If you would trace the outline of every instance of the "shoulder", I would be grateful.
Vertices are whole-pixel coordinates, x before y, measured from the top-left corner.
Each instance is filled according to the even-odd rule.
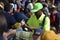
[[[46,20],[50,20],[51,19],[47,16],[46,15]]]

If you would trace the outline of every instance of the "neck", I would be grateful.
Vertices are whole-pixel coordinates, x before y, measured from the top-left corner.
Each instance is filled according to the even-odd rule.
[[[39,19],[42,14],[42,12],[40,15],[36,15],[37,19]]]
[[[41,15],[40,16],[36,16],[37,18],[38,19],[39,19]]]

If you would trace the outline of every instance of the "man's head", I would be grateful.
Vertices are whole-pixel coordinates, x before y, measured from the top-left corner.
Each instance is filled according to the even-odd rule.
[[[49,8],[50,13],[52,14],[56,14],[57,12],[57,7],[55,6],[51,6],[51,8]]]
[[[35,3],[33,6],[32,12],[34,12],[36,16],[40,16],[42,13],[43,5],[40,3]]]
[[[6,5],[4,10],[7,12],[12,13],[13,11],[13,6],[9,4],[7,5]]]

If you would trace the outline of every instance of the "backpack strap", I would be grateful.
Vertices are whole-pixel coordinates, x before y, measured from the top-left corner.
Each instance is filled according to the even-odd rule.
[[[41,25],[41,29],[43,29],[46,17],[45,15]]]

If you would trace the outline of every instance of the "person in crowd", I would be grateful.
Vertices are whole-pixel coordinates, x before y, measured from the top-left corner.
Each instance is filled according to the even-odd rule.
[[[4,13],[7,18],[7,20],[10,20],[10,21],[8,21],[9,26],[11,26],[12,28],[19,28],[21,26],[21,23],[20,22],[21,22],[21,20],[23,20],[24,19],[25,21],[27,20],[27,17],[24,14],[23,12],[21,12],[19,13],[19,12],[15,12],[13,13],[13,8],[12,5],[9,4],[9,5],[7,5],[4,7],[4,10],[6,11],[6,13]],[[11,23],[10,21],[12,21],[13,20],[13,22]],[[16,25],[12,25],[12,23]],[[16,29],[14,33],[16,33]],[[11,19],[8,18],[11,17]],[[10,31],[9,34],[10,34]],[[13,31],[12,34],[13,34]],[[12,15],[12,14],[14,14]],[[8,15],[8,16],[7,16]],[[14,20],[13,19],[14,19]],[[17,23],[16,22],[17,22]],[[16,24],[15,23],[16,23]],[[10,28],[11,29],[11,28]]]
[[[56,7],[52,7],[50,10],[51,14],[50,18],[51,26],[55,27],[57,31],[58,34],[58,32],[60,23],[59,25],[60,15],[60,13],[57,9]]]
[[[13,6],[15,12],[16,11],[19,9],[19,6],[16,0],[12,0],[8,2]]]
[[[43,13],[41,9],[43,9],[43,5],[41,3],[36,3],[36,4],[34,4],[34,7],[37,7],[36,10],[33,7],[32,12],[34,12],[37,18],[37,19],[40,19],[41,15],[43,16]],[[49,26],[47,27],[48,29],[44,29],[44,30],[50,30],[50,28],[48,28],[48,27],[50,27],[50,24],[49,24]],[[49,18],[47,16],[46,19],[48,19],[49,20]],[[40,7],[38,7],[38,4],[40,5]],[[40,12],[38,10],[40,10]],[[48,21],[50,23],[50,21]],[[40,15],[39,14],[40,13]],[[29,22],[29,20],[28,21]],[[38,11],[38,12],[37,12]],[[45,15],[44,15],[45,16]],[[44,18],[44,17],[43,17]],[[43,20],[43,19],[42,19]],[[41,20],[40,20],[41,21]],[[48,23],[47,24],[48,24]]]
[[[18,27],[18,24],[20,24],[16,21],[16,19],[14,18],[14,16],[13,16],[14,14],[13,14],[13,8],[12,5],[9,4],[9,5],[6,5],[4,9],[6,11],[6,14],[5,13],[9,26],[15,26]],[[8,19],[9,18],[9,15],[11,16],[11,19]],[[13,22],[10,22],[13,19],[14,19]],[[9,21],[8,20],[9,20]],[[15,23],[16,23],[16,24]],[[15,25],[14,25],[15,24]],[[20,26],[19,27],[20,27]],[[12,27],[13,28],[13,27]]]
[[[43,34],[41,36],[40,40],[60,40],[60,35],[57,35],[54,31],[50,30],[52,31],[47,31],[43,32]]]
[[[44,3],[43,6],[43,10],[44,14],[50,17],[50,13],[48,7],[48,5]]]
[[[6,16],[4,16],[2,11],[0,11],[0,40],[4,40],[3,34],[5,31],[6,33],[8,29],[7,28],[7,21],[5,17]]]
[[[22,0],[22,7],[25,8],[27,4],[29,1],[30,0]]]
[[[44,30],[44,31],[49,31],[50,30],[50,19],[47,17],[45,18],[45,14],[43,14],[42,9],[43,9],[43,5],[41,3],[36,3],[33,6],[32,12],[35,12],[32,14],[28,21],[27,21],[27,23],[30,27],[27,26],[24,22],[23,23],[28,28],[32,30],[34,30],[34,34],[33,34],[33,40],[39,40],[40,34],[43,32],[42,30]],[[44,24],[42,22],[44,18],[45,18]],[[42,24],[43,24],[42,30],[41,29]],[[40,33],[40,32],[42,32]],[[33,20],[33,21],[32,21]],[[37,36],[38,35],[38,36]]]
[[[4,6],[6,6],[4,5],[4,6],[2,4],[1,7],[4,15],[5,15],[6,18],[8,23],[8,29],[10,29],[10,27],[11,25],[15,25],[17,27],[17,25],[21,25],[19,23],[16,23],[16,21],[15,18],[12,15],[9,14],[11,12],[11,10],[8,10],[9,13],[6,12],[4,11]],[[7,38],[10,34],[16,34],[16,30],[12,30],[10,31],[8,30],[9,31],[4,33],[4,38],[5,38],[5,40],[7,40]],[[1,2],[4,4],[4,2],[3,1],[0,1]],[[10,24],[10,23],[12,23]],[[7,4],[6,4],[7,5]],[[9,11],[10,11],[10,12]],[[13,20],[13,21],[12,20]],[[16,23],[16,24],[15,24]],[[10,25],[10,26],[9,25]],[[20,27],[20,26],[19,26]]]
[[[9,29],[8,32],[4,32],[3,36],[5,40],[8,40],[8,36],[12,34],[15,35],[16,34],[16,29],[18,29],[18,28],[25,28],[26,27],[28,30],[32,30],[33,31],[33,35],[32,36],[33,36],[33,40],[40,40],[41,37],[41,40],[46,40],[42,38],[45,38],[45,36],[43,37],[43,36],[45,32],[49,32],[50,31],[50,21],[51,21],[51,25],[55,26],[56,29],[54,29],[52,28],[52,30],[56,32],[57,29],[57,32],[58,32],[58,30],[60,29],[59,26],[60,26],[60,14],[59,14],[60,13],[59,10],[57,11],[55,8],[52,8],[52,5],[53,7],[56,7],[54,6],[54,0],[52,1],[52,3],[51,3],[51,0],[22,0],[20,5],[20,0],[0,0],[0,11],[3,11],[3,13],[2,14],[4,14],[5,17],[6,17],[6,20],[7,20],[7,25],[8,27],[7,28]],[[50,12],[52,15],[50,16]],[[51,18],[49,19],[49,17]],[[23,27],[21,27],[22,25]],[[10,29],[12,29],[11,31]],[[50,40],[49,38],[48,40]],[[28,2],[31,1],[31,2]],[[12,21],[12,20],[14,20]],[[42,34],[43,33],[43,35]],[[58,4],[59,4],[59,3]],[[51,8],[52,8],[52,9]],[[59,9],[59,8],[58,8]],[[49,17],[48,16],[49,16]],[[49,33],[48,33],[49,34]],[[42,36],[41,36],[42,35]],[[47,40],[47,39],[46,39]],[[51,40],[52,40],[52,39]]]

